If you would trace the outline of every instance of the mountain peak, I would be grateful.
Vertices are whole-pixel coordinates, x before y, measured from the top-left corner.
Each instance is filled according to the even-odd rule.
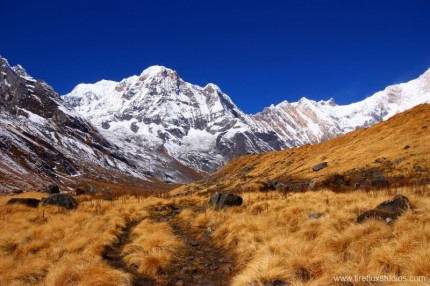
[[[211,83],[209,83],[202,89],[209,92],[217,91],[221,93],[221,91],[220,87],[215,84]]]
[[[311,104],[313,105],[315,103],[314,101],[309,99],[305,97],[303,97],[296,103],[301,105],[306,104],[308,105]]]
[[[1,66],[7,65],[6,66],[10,67],[8,60],[0,55],[0,62]]]
[[[164,76],[171,75],[171,74],[176,76],[177,78],[177,74],[176,71],[173,70],[163,66],[157,65],[153,65],[155,66],[151,66],[142,71],[141,76],[150,77],[151,77],[162,74],[160,75]]]
[[[13,71],[18,75],[24,77],[29,77],[28,73],[26,71],[22,66],[18,64],[18,65],[12,67]]]
[[[326,101],[322,100],[318,102],[319,104],[324,105],[335,106],[337,105],[334,99],[335,98],[330,98],[330,99]]]

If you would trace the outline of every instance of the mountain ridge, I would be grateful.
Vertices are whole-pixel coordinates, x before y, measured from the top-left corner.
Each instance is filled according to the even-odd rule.
[[[20,65],[11,67],[6,59],[0,58],[0,135],[1,139],[0,148],[0,175],[1,181],[0,192],[15,189],[37,189],[46,184],[53,183],[63,186],[67,185],[75,186],[86,181],[97,181],[112,180],[117,182],[121,181],[131,187],[142,188],[159,183],[159,181],[140,170],[121,152],[120,148],[110,142],[88,121],[82,117],[63,101],[53,88],[43,81],[34,79]]]
[[[225,190],[236,192],[279,190],[288,192],[301,191],[328,187],[334,190],[339,189],[343,191],[381,187],[398,187],[406,184],[411,185],[429,184],[430,159],[429,132],[427,131],[430,125],[430,104],[421,104],[395,115],[387,120],[376,124],[368,128],[362,128],[349,133],[318,144],[309,145],[261,154],[247,155],[234,159],[214,173],[200,181],[175,189],[172,194],[196,193],[212,193]],[[313,168],[322,164],[322,168]]]
[[[216,84],[210,83],[203,87],[184,81],[176,71],[160,66],[149,67],[139,74],[119,81],[102,80],[94,84],[79,84],[67,96],[59,96],[54,89],[44,82],[31,77],[22,66],[11,67],[6,59],[1,58],[0,93],[2,152],[2,176],[9,184],[22,187],[40,185],[45,181],[63,183],[72,181],[88,172],[93,179],[136,181],[137,186],[164,184],[186,183],[198,180],[212,173],[234,158],[243,155],[269,152],[302,145],[319,143],[357,129],[370,126],[419,103],[430,101],[430,69],[418,78],[408,82],[391,86],[359,102],[348,105],[337,105],[334,99],[315,101],[304,98],[292,103],[285,101],[268,107],[258,114],[245,114]],[[45,175],[38,174],[34,184],[19,184],[20,180],[33,169],[38,170],[35,164],[39,164]],[[18,177],[11,180],[10,174]]]
[[[92,84],[80,84],[64,97],[80,114],[91,121],[104,134],[119,145],[125,144],[128,150],[151,150],[162,148],[171,156],[191,168],[207,174],[213,172],[235,157],[240,155],[278,150],[291,147],[319,143],[363,127],[368,127],[420,103],[430,102],[430,69],[418,78],[405,83],[390,86],[361,101],[347,105],[337,105],[334,99],[315,101],[303,97],[297,102],[284,101],[276,105],[272,105],[255,114],[245,114],[217,85],[210,83],[203,87],[186,82],[174,70],[161,66],[152,66],[142,71],[140,75],[131,76],[118,82],[105,80]],[[131,138],[133,134],[148,139],[136,149],[136,139]],[[131,139],[133,144],[128,144]]]
[[[175,71],[159,66],[154,66],[145,70],[138,76],[132,76],[119,82],[100,81],[92,85],[79,85],[70,93],[63,98],[80,113],[91,121],[102,132],[113,141],[123,144],[134,153],[139,152],[145,152],[147,156],[151,157],[151,152],[162,149],[185,165],[205,173],[210,173],[223,165],[229,160],[236,156],[249,153],[269,151],[286,147],[272,131],[267,132],[259,130],[252,125],[248,117],[234,104],[229,96],[225,94],[214,84],[208,84],[204,87],[188,83],[181,79]]]

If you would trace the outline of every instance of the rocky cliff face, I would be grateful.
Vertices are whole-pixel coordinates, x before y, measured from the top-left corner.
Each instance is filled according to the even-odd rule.
[[[0,174],[2,181],[0,191],[12,188],[31,188],[53,182],[61,184],[65,182],[66,178],[85,176],[102,176],[108,172],[117,172],[131,176],[138,176],[142,175],[133,163],[126,158],[119,148],[104,138],[93,125],[83,118],[69,106],[63,102],[62,98],[45,82],[31,78],[21,66],[11,67],[6,60],[0,57]],[[104,174],[99,170],[105,170]]]

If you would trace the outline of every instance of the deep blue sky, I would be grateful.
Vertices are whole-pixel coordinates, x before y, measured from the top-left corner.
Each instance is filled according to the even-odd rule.
[[[216,83],[247,113],[254,113],[271,104],[284,100],[295,101],[304,96],[317,100],[333,97],[339,103],[348,103],[362,99],[390,84],[413,79],[430,67],[430,1],[409,0],[305,1],[240,0],[196,1],[192,0],[114,1],[61,1],[55,0],[29,1],[0,1],[1,20],[0,53],[13,65],[19,63],[33,76],[48,81],[61,95],[69,92],[76,84],[107,79],[118,80],[140,72],[150,65],[159,64],[175,69],[184,80],[201,85],[211,82]]]

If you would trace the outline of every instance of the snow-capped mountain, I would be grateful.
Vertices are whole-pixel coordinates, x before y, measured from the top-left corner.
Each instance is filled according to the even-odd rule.
[[[64,97],[60,97],[49,85],[28,75],[21,66],[11,67],[6,60],[0,57],[0,176],[5,184],[1,187],[39,185],[48,182],[62,182],[82,176],[95,178],[99,180],[114,181],[123,176],[140,180],[138,184],[145,182],[158,182],[154,177],[164,182],[190,182],[214,171],[238,155],[270,151],[324,141],[362,127],[367,127],[421,103],[430,102],[430,69],[418,78],[409,82],[391,86],[359,102],[348,105],[337,105],[333,99],[318,102],[304,98],[297,102],[291,103],[285,101],[277,105],[273,105],[254,115],[245,115],[221,89],[212,83],[202,87],[185,82],[175,71],[156,65],[145,70],[139,75],[130,77],[118,82],[103,80],[93,84],[80,84]],[[29,175],[34,184],[24,178]]]
[[[48,85],[44,82],[33,78],[20,66],[11,67],[7,61],[0,56],[0,175],[1,179],[0,191],[17,188],[32,189],[50,183],[63,184],[69,178],[79,179],[83,173],[85,178],[98,177],[104,177],[115,178],[115,174],[145,178],[140,170],[122,154],[120,148],[112,144],[103,137],[92,124],[63,102],[62,98]]]
[[[333,99],[318,102],[304,98],[297,102],[291,103],[285,101],[275,106],[271,106],[254,115],[246,115],[214,83],[202,87],[185,82],[175,71],[161,66],[154,66],[145,70],[138,76],[133,76],[118,82],[103,80],[93,84],[80,84],[63,98],[80,114],[91,121],[110,141],[119,146],[139,165],[146,168],[157,177],[169,181],[179,179],[159,172],[164,166],[153,164],[162,156],[170,156],[192,169],[205,173],[211,173],[235,156],[250,153],[257,153],[324,141],[362,127],[366,127],[386,119],[417,104],[430,101],[430,70],[417,79],[407,83],[390,86],[385,89],[360,102],[348,105],[337,105]]]
[[[160,168],[154,164],[161,154],[171,156],[186,166],[203,173],[213,172],[235,156],[281,149],[287,147],[273,131],[266,131],[254,125],[249,116],[244,114],[216,85],[212,84],[202,87],[188,83],[181,79],[175,71],[161,66],[154,66],[145,70],[138,76],[133,76],[117,82],[103,80],[94,84],[81,84],[75,87],[72,92],[64,96],[64,100],[74,107],[76,111],[89,120],[112,142],[119,146],[131,157],[135,157],[136,164],[145,165],[153,174]],[[178,177],[167,177],[163,180],[178,180]]]
[[[274,131],[289,147],[312,143],[318,143],[338,136],[362,127],[368,127],[374,124],[387,119],[396,114],[411,108],[419,104],[430,102],[430,68],[418,78],[408,82],[389,86],[382,91],[376,93],[362,101],[346,105],[337,105],[333,99],[326,101],[315,101],[303,98],[297,102],[291,103],[285,101],[275,106],[271,106],[256,114],[251,117],[255,125],[266,131]]]

